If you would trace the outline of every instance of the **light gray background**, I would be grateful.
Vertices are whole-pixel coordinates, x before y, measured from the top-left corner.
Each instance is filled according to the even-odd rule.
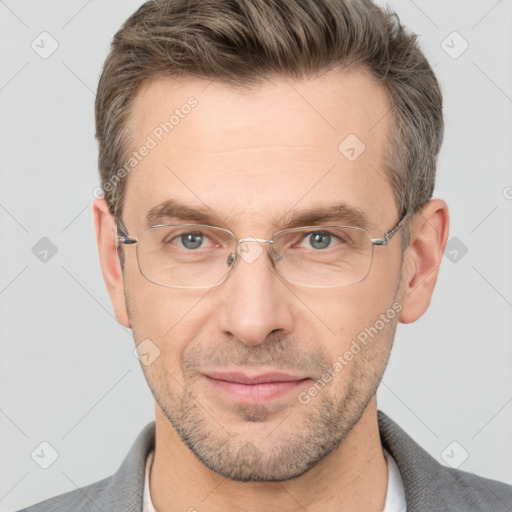
[[[6,512],[87,484],[114,473],[140,430],[153,418],[153,401],[133,351],[132,334],[116,323],[102,278],[94,240],[91,212],[94,188],[98,185],[92,106],[100,69],[110,41],[120,24],[142,2],[133,0],[92,0],[54,1],[0,0],[0,107],[1,111],[0,164],[1,265],[0,272],[1,343],[0,366],[0,430],[1,436],[0,509]],[[451,237],[457,237],[469,250],[454,263],[445,256],[432,306],[418,323],[399,327],[395,347],[378,396],[378,405],[438,460],[462,461],[466,451],[469,456],[460,469],[512,483],[512,378],[511,374],[512,242],[512,130],[511,1],[481,0],[420,1],[398,0],[390,3],[408,26],[420,35],[422,44],[439,77],[445,94],[446,135],[439,166],[436,196],[445,198],[451,207]],[[58,459],[46,470],[39,468],[30,455],[45,440],[58,451]],[[30,46],[43,30],[49,32],[60,46],[48,59],[42,59]],[[59,248],[57,254],[44,264],[32,252],[33,245],[46,236]],[[457,31],[470,47],[456,59],[464,41],[451,32]]]

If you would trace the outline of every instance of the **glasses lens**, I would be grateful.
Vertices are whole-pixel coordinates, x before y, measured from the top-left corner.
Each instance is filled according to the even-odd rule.
[[[197,288],[206,288],[214,286],[220,282],[230,270],[228,259],[236,245],[236,239],[227,231],[221,228],[192,224],[186,225],[158,226],[146,229],[139,238],[137,250],[137,254],[140,270],[147,279],[157,284],[172,287]]]
[[[276,262],[276,269],[287,281],[300,285],[325,288],[354,284],[364,279],[368,274],[371,266],[373,250],[370,235],[363,229],[352,227],[331,227],[319,226],[283,231],[275,236],[273,250],[279,257],[275,258]]]
[[[183,225],[157,226],[145,230],[139,238],[137,246],[138,263],[142,274],[151,282],[165,286],[180,288],[209,288],[221,283],[230,271],[237,242],[234,236],[228,231],[221,228],[195,224],[181,224]],[[294,284],[319,288],[328,288],[353,284],[363,280],[368,275],[372,261],[373,247],[370,236],[365,230],[354,227],[316,226],[282,231],[274,237],[274,243],[271,249],[277,272],[285,279]]]

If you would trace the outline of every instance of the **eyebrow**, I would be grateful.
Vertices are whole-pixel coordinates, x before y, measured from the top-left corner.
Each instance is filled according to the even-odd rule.
[[[366,214],[358,208],[343,203],[334,205],[324,206],[307,210],[299,210],[285,215],[282,222],[286,226],[290,228],[304,226],[331,223],[368,229],[373,226]]]
[[[182,222],[193,221],[204,224],[214,225],[220,222],[224,223],[221,218],[213,213],[206,207],[197,209],[184,204],[174,199],[169,199],[150,209],[146,215],[145,219],[145,223],[147,227],[175,220]]]
[[[342,203],[333,205],[322,206],[305,210],[290,211],[283,215],[276,225],[281,225],[285,228],[289,228],[330,223],[357,227],[365,229],[375,227],[366,214],[359,208]],[[150,209],[146,215],[145,222],[146,227],[177,221],[187,223],[191,221],[208,225],[225,225],[221,218],[207,207],[193,208],[174,199],[169,199]]]

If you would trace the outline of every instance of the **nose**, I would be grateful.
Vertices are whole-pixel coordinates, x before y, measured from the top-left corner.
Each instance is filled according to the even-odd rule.
[[[254,241],[240,243],[236,265],[229,277],[218,289],[222,297],[217,313],[219,328],[226,334],[230,334],[246,345],[257,345],[263,343],[272,332],[280,331],[283,335],[292,331],[293,325],[293,316],[289,299],[289,291],[275,271],[268,253],[268,245]]]

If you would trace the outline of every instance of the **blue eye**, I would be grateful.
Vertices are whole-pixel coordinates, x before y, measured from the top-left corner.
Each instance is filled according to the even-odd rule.
[[[179,237],[181,244],[187,249],[192,249],[190,250],[198,249],[202,245],[204,236],[202,233],[197,232],[193,233],[188,233],[184,234]]]
[[[308,237],[310,245],[315,249],[324,249],[328,248],[331,243],[332,234],[326,231],[318,231],[310,234]]]

